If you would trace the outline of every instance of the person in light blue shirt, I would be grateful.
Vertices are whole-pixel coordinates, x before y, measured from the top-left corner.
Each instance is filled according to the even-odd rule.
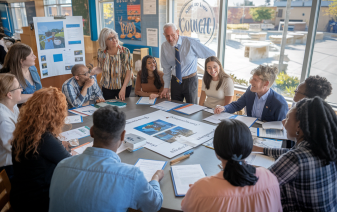
[[[125,135],[125,126],[126,122],[125,114],[116,107],[106,106],[98,109],[93,115],[93,125],[89,132],[94,139],[93,147],[89,147],[80,155],[74,156],[61,161],[54,170],[49,193],[50,197],[49,212],[70,212],[79,211],[83,212],[104,211],[125,212],[130,208],[147,212],[155,212],[160,210],[163,200],[163,195],[160,189],[159,181],[163,178],[164,174],[163,170],[158,170],[153,176],[150,182],[147,181],[142,171],[137,167],[122,163],[116,152],[118,148],[123,142]]]
[[[198,57],[199,58],[205,59],[211,56],[215,56],[215,52],[204,45],[200,43],[199,39],[192,38],[179,35],[179,31],[174,24],[169,23],[164,25],[164,35],[167,41],[164,42],[161,47],[161,54],[160,58],[164,74],[163,78],[164,82],[164,88],[160,97],[169,98],[169,89],[171,85],[171,99],[181,101],[185,99],[187,103],[197,104],[198,98],[198,87],[197,64]]]
[[[274,82],[277,76],[278,71],[276,67],[273,67],[260,65],[256,69],[252,70],[251,74],[253,75],[250,81],[251,86],[249,86],[245,93],[240,97],[237,101],[225,106],[218,105],[215,109],[213,113],[218,114],[223,111],[230,113],[233,113],[241,110],[246,107],[247,116],[258,118],[259,120],[266,121],[281,121],[285,118],[288,111],[288,105],[286,101],[283,96],[279,94],[270,88]]]

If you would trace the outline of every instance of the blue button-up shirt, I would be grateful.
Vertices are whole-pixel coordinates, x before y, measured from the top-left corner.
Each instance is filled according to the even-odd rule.
[[[198,39],[183,36],[179,36],[177,44],[179,51],[181,66],[182,77],[190,75],[197,71],[197,62],[198,58],[203,58],[203,59],[207,58],[211,56],[215,56],[215,52],[201,43]],[[164,84],[164,88],[169,88],[170,86],[171,75],[175,75],[176,71],[175,68],[176,64],[175,59],[175,47],[171,46],[169,42],[165,41],[161,47],[161,64],[163,68],[164,76],[163,75]]]
[[[23,88],[22,94],[32,94],[36,91],[42,88],[42,86],[41,82],[40,77],[35,66],[31,66],[30,68],[29,66],[29,70],[33,81],[33,85],[29,83],[29,81],[25,79],[25,80],[27,87],[25,87],[21,85]]]
[[[62,91],[66,97],[68,104],[69,108],[78,107],[82,106],[85,103],[89,101],[89,104],[95,104],[97,99],[102,98],[100,99],[104,99],[102,92],[97,82],[96,77],[94,77],[95,82],[92,86],[87,89],[87,93],[86,96],[82,96],[81,92],[83,88],[83,86],[79,86],[76,79],[73,77],[64,82],[62,86]]]
[[[263,96],[262,95],[260,99],[257,94],[258,93],[255,93],[255,97],[253,106],[252,111],[252,117],[254,117],[260,119],[261,119],[262,113],[266,102],[269,94],[270,93],[270,89],[268,89],[268,90]]]
[[[161,207],[163,198],[158,181],[147,182],[143,174],[138,167],[122,163],[118,155],[114,152],[110,150],[102,148],[88,147],[83,154],[62,160],[55,168],[51,182],[49,194],[50,198],[49,212],[70,212],[79,211],[83,212],[102,211],[126,212],[128,208],[138,209],[145,212],[159,211]]]

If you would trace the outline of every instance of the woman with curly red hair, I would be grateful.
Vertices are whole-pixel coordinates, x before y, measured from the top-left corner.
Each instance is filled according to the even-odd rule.
[[[36,91],[33,95],[21,109],[16,128],[13,133],[12,152],[12,157],[14,173],[10,198],[11,205],[16,212],[23,211],[48,211],[49,205],[49,188],[53,172],[57,164],[65,158],[71,156],[62,145],[61,141],[57,138],[60,134],[64,125],[67,114],[67,103],[64,94],[56,88],[49,87]]]

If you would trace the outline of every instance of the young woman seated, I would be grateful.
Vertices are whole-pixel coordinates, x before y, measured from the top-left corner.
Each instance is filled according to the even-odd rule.
[[[283,211],[318,211],[322,212],[337,211],[337,168],[336,164],[337,160],[337,117],[331,106],[319,97],[315,97],[312,99],[303,99],[296,104],[288,113],[283,122],[284,127],[287,131],[288,139],[296,141],[295,146],[291,149],[283,149],[263,148],[254,146],[253,151],[259,151],[278,160],[268,169],[277,177],[280,186]]]
[[[234,94],[234,84],[232,79],[229,75],[225,73],[223,68],[219,60],[214,56],[210,56],[212,57],[207,58],[205,62],[205,70],[202,82],[202,89],[200,98],[199,105],[204,106],[211,108],[215,108],[218,105],[225,106],[232,102]]]
[[[163,76],[163,72],[157,70],[157,64],[155,58],[149,55],[146,55],[142,60],[142,69],[137,74],[136,86],[135,90],[135,94],[139,96],[146,97],[150,97],[150,99],[158,98],[160,94],[163,90],[164,86]]]
[[[249,129],[243,122],[236,120],[229,119],[221,122],[218,126],[215,131],[213,143],[216,156],[221,162],[223,168],[218,174],[200,179],[196,183],[191,186],[181,204],[183,212],[192,212],[217,211],[226,212],[239,211],[262,212],[282,212],[280,196],[280,191],[277,179],[270,171],[262,167],[256,168],[250,165],[246,164],[245,159],[251,154],[253,146],[253,141],[251,133]],[[212,164],[215,166],[218,164]]]
[[[49,188],[54,170],[58,163],[65,158],[70,157],[69,153],[58,138],[64,125],[68,107],[66,99],[63,93],[56,88],[51,87],[37,90],[21,109],[16,128],[13,133],[12,150],[12,157],[14,174],[11,186],[10,201],[11,205],[16,212],[25,211],[48,211],[49,205]]]

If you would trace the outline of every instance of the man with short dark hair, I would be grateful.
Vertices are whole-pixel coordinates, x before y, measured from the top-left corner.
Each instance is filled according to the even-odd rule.
[[[71,71],[73,75],[73,77],[64,82],[62,87],[62,91],[65,95],[69,106],[69,108],[76,107],[84,106],[86,105],[93,104],[96,102],[105,102],[102,92],[97,83],[96,76],[90,76],[89,69],[82,64],[77,64],[72,67]]]
[[[163,197],[160,187],[159,182],[164,176],[163,170],[159,170],[155,173],[150,182],[147,181],[142,171],[137,167],[122,163],[116,152],[119,147],[123,142],[126,132],[124,128],[126,123],[125,114],[116,107],[106,106],[98,109],[93,115],[93,122],[94,124],[90,130],[91,137],[94,137],[93,147],[89,147],[80,155],[74,156],[60,162],[55,169],[52,177],[49,194],[50,198],[49,212],[68,212],[79,211],[83,212],[100,211],[127,211],[128,207],[146,212],[153,212],[157,211],[161,208]]]

